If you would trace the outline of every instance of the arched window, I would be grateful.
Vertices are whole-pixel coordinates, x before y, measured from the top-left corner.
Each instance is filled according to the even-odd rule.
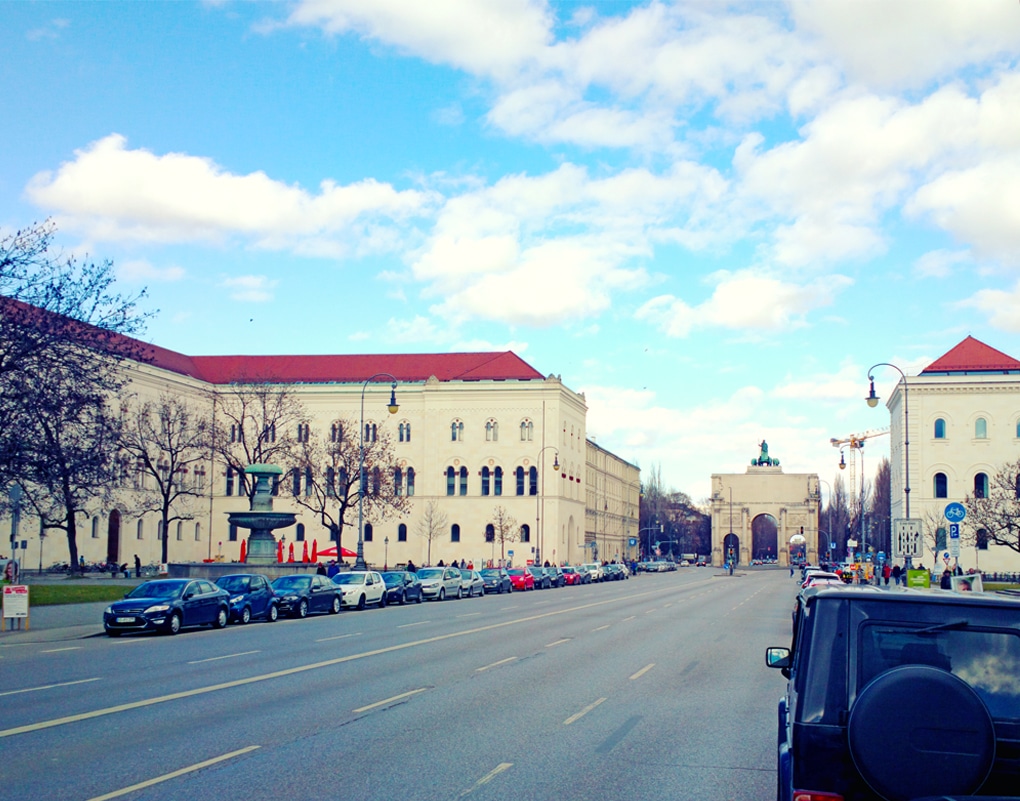
[[[410,497],[414,496],[415,490],[415,469],[408,466],[406,476],[406,482],[407,496]]]
[[[487,496],[490,494],[490,469],[486,466],[484,466],[481,471],[481,496]]]
[[[525,543],[530,542],[530,528],[528,524],[523,524],[520,528],[520,542]]]
[[[295,467],[292,472],[292,494],[296,497],[301,495],[301,468]]]
[[[381,477],[381,471],[379,467],[373,467],[372,472],[371,494],[376,497],[380,494],[382,482]]]
[[[529,469],[529,495],[534,496],[538,494],[538,469],[534,466]]]
[[[238,529],[236,524],[230,524],[228,532],[228,540],[232,542],[237,541],[238,537]]]
[[[157,540],[162,541],[164,537],[164,524],[162,520],[157,521]]]
[[[373,525],[367,522],[364,526],[364,541],[369,542],[373,540]]]
[[[234,494],[234,472],[233,468],[228,466],[226,469],[225,486],[225,496],[231,496]]]
[[[516,487],[516,493],[519,497],[525,494],[525,475],[524,468],[519,466],[515,469]]]
[[[447,496],[455,496],[455,471],[453,467],[449,466],[446,471],[447,487]]]
[[[370,422],[365,424],[364,440],[367,442],[377,442],[377,424]]]
[[[312,471],[311,467],[305,467],[304,471],[305,493],[305,497],[310,497],[312,493],[313,488],[312,475]]]
[[[409,422],[405,421],[400,423],[398,427],[399,441],[402,442],[410,442],[411,438],[411,426]]]
[[[985,418],[981,417],[976,419],[975,424],[975,438],[980,439],[987,439],[987,422]]]
[[[407,541],[407,525],[402,523],[398,525],[398,541],[405,542]]]
[[[940,472],[935,474],[934,479],[934,498],[948,498],[947,478],[945,473]]]
[[[491,419],[486,422],[485,427],[486,441],[498,441],[498,423],[493,419]]]
[[[988,498],[988,478],[987,474],[980,472],[975,475],[974,480],[974,498]]]
[[[502,489],[503,471],[501,467],[497,467],[494,469],[493,488],[493,494],[496,496],[502,496]]]
[[[486,524],[485,533],[485,542],[494,542],[495,538],[495,530],[493,524]]]
[[[336,493],[336,488],[335,484],[336,472],[334,466],[327,466],[325,474],[326,480],[325,492],[327,497],[335,497]]]
[[[977,530],[976,535],[976,546],[977,550],[988,550],[988,535],[987,530],[982,528]]]
[[[177,541],[183,541],[183,523],[178,520],[176,528],[176,537]]]
[[[196,522],[194,527],[195,539],[196,543],[201,541],[201,523]]]
[[[459,474],[459,494],[465,497],[468,493],[468,471],[466,466],[461,466]]]
[[[451,424],[451,441],[463,441],[464,425],[462,421],[458,420],[454,420]]]
[[[534,425],[532,421],[525,419],[520,423],[520,434],[521,441],[532,441],[533,437]]]
[[[401,468],[398,466],[393,468],[394,495],[400,497],[403,493],[403,474]]]
[[[97,539],[99,538],[99,517],[93,517],[91,526],[92,532],[92,538]]]
[[[451,527],[451,542],[460,542],[460,528],[459,524],[453,524]]]
[[[937,439],[944,439],[946,436],[946,426],[944,418],[937,418],[934,423],[934,437]]]
[[[298,523],[296,527],[296,541],[301,542],[305,540],[305,527],[303,523]]]
[[[330,431],[330,441],[336,443],[342,441],[343,437],[342,425],[338,422],[334,422],[331,426]]]

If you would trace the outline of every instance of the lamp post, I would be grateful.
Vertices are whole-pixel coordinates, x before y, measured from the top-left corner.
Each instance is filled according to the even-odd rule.
[[[390,414],[395,414],[399,409],[395,397],[395,389],[398,381],[392,374],[381,372],[373,375],[364,381],[361,397],[360,447],[359,460],[358,526],[358,543],[355,570],[365,570],[367,566],[364,557],[363,499],[366,491],[366,479],[364,461],[365,424],[364,418],[365,394],[367,387],[376,377],[387,377],[392,381],[391,388],[391,397],[387,408]]]
[[[877,363],[868,369],[868,378],[870,382],[870,392],[866,399],[868,406],[872,408],[876,408],[880,399],[875,392],[873,371],[878,367],[883,366],[889,367],[897,371],[901,377],[903,389],[904,431],[904,483],[905,505],[905,518],[910,521],[909,442],[909,418],[908,395],[908,384],[906,375],[902,369],[892,363]],[[909,570],[912,566],[912,557],[908,553],[905,557],[905,567]]]
[[[389,540],[387,535],[384,539],[384,571],[388,570],[388,544]]]
[[[555,451],[554,456],[553,471],[559,471],[560,467],[558,460],[558,449],[554,446],[545,446],[540,449],[536,460],[539,464],[539,468],[541,472],[539,479],[540,483],[536,500],[536,534],[538,545],[536,552],[535,565],[541,564],[541,557],[544,547],[544,515],[542,514],[544,503],[544,480],[545,472],[542,463],[542,455],[546,449],[551,449]]]
[[[644,528],[639,531],[639,543],[640,541],[640,534],[646,532],[652,532],[658,530],[661,535],[664,531],[664,525],[660,524],[656,527],[648,527]],[[646,558],[651,558],[653,549],[651,536],[648,537],[648,547],[646,551]]]
[[[825,480],[818,478],[819,484],[825,484],[829,491],[829,501],[827,507],[827,512],[826,521],[827,529],[825,532],[828,542],[828,549],[829,559],[831,562],[832,556],[831,521],[831,511],[832,497],[833,493],[831,484]]]
[[[11,506],[11,525],[10,542],[11,546],[10,559],[16,559],[16,553],[18,533],[20,519],[21,503],[23,492],[21,486],[17,484],[12,484],[8,490],[8,496]],[[17,560],[20,567],[22,564],[22,560]],[[40,573],[41,571],[41,556],[40,558]]]

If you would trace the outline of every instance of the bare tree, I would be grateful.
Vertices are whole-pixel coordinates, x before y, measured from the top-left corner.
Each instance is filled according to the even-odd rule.
[[[969,543],[978,545],[990,543],[1002,546],[1020,553],[1020,460],[1000,466],[989,478],[987,497],[967,496],[964,502],[968,512],[966,521]]]
[[[505,563],[505,543],[518,541],[520,534],[520,530],[514,517],[502,506],[496,506],[493,511],[491,523],[495,541],[499,543],[501,563]]]
[[[416,533],[428,541],[427,564],[431,564],[431,552],[432,542],[437,539],[447,531],[448,518],[435,501],[430,500],[425,506],[417,523]]]
[[[77,565],[76,523],[94,501],[107,499],[115,477],[113,466],[119,422],[107,406],[128,382],[121,363],[126,359],[145,360],[144,344],[127,337],[142,330],[147,316],[137,311],[136,303],[145,293],[129,299],[113,292],[112,262],[83,262],[54,252],[55,225],[46,221],[0,239],[0,483],[15,480],[24,488],[27,506],[39,514],[43,529],[63,529],[67,538],[70,563]]]
[[[285,385],[264,381],[254,381],[231,384],[226,390],[214,394],[212,400],[215,405],[212,452],[225,464],[229,476],[238,482],[238,495],[246,495],[250,502],[255,492],[255,483],[244,471],[251,464],[275,464],[282,467],[296,463],[301,453],[298,443],[298,424],[305,424],[306,416],[303,406]],[[274,495],[278,489],[274,481]]]
[[[125,457],[121,466],[121,480],[133,473],[139,513],[153,512],[159,514],[163,533],[161,562],[168,562],[168,545],[171,522],[193,519],[192,499],[204,496],[204,463],[208,460],[211,426],[207,416],[176,396],[164,394],[155,402],[145,402],[126,412],[120,435],[120,446]]]
[[[870,524],[870,540],[877,550],[889,554],[891,550],[891,467],[888,458],[882,457],[875,475],[874,486],[869,514]]]
[[[384,429],[372,429],[364,444],[364,481],[358,475],[362,460],[361,439],[357,423],[342,417],[332,423],[328,431],[313,433],[305,422],[297,446],[297,462],[288,475],[291,493],[296,503],[314,513],[336,541],[339,555],[344,527],[356,524],[359,502],[363,516],[375,521],[406,513],[410,508],[408,475],[396,463],[391,435]]]

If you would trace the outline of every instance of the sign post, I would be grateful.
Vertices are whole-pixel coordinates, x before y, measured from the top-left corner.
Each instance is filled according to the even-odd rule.
[[[25,620],[25,629],[29,630],[29,587],[25,585],[5,585],[3,589],[2,610],[0,617],[0,631],[4,631],[7,618],[17,619],[19,628],[21,628],[21,621]],[[12,622],[11,629],[15,628]]]

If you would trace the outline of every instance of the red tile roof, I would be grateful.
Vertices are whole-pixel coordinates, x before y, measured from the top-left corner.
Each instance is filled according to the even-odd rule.
[[[1013,358],[987,345],[971,336],[968,337],[923,370],[920,374],[1011,372],[1020,371],[1020,361]]]

